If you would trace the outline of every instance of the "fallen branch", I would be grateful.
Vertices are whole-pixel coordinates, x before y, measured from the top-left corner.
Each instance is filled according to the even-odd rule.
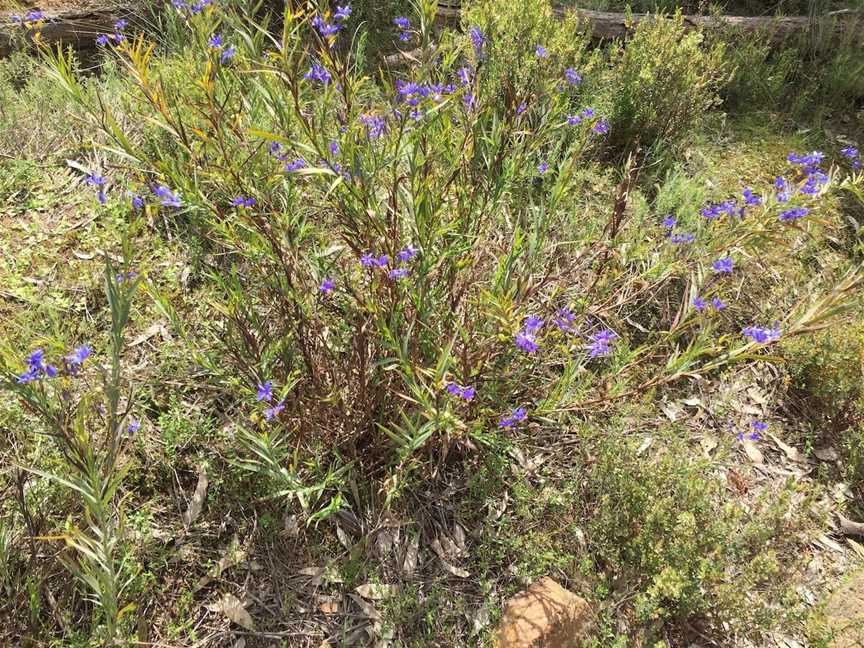
[[[837,515],[839,522],[840,531],[845,535],[853,535],[864,536],[864,523],[855,522],[838,513]]]

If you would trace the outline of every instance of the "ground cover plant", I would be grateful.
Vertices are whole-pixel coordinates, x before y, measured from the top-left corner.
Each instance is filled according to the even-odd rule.
[[[826,643],[832,631],[813,620],[819,600],[864,557],[860,545],[835,534],[837,512],[858,519],[864,471],[862,267],[859,79],[840,71],[859,51],[853,39],[830,54],[773,52],[730,35],[702,35],[675,15],[641,23],[629,41],[595,49],[574,14],[559,20],[548,3],[532,0],[513,7],[482,0],[464,6],[461,29],[436,27],[433,1],[402,6],[369,38],[366,5],[310,3],[273,13],[252,2],[176,2],[159,14],[155,35],[121,22],[101,37],[99,74],[83,69],[73,51],[46,48],[0,62],[3,239],[0,367],[4,466],[0,556],[5,636],[11,644],[98,645],[485,645],[505,599],[541,575],[553,575],[597,609],[596,646],[765,645],[771,636]],[[382,66],[382,47],[410,52],[404,64]],[[795,81],[800,100],[793,106],[774,75]]]

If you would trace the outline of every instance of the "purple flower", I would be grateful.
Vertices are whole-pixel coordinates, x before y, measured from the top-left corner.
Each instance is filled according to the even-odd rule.
[[[538,165],[537,170],[541,175],[544,174],[548,171],[549,167],[548,163],[544,161]]]
[[[277,403],[272,407],[265,409],[264,416],[266,421],[270,421],[274,418],[280,413],[284,410],[285,403],[284,399]]]
[[[733,261],[731,257],[727,255],[727,256],[717,260],[712,264],[712,267],[716,272],[728,274],[733,272]]]
[[[106,183],[106,177],[92,173],[86,177],[85,182],[89,185],[97,187],[103,187]]]
[[[140,421],[136,419],[132,419],[129,423],[127,427],[127,434],[131,436],[133,435],[140,429],[141,425]]]
[[[316,15],[311,22],[323,39],[334,35],[339,31],[340,27],[339,25],[330,24],[325,21],[320,15]]]
[[[113,39],[107,34],[100,34],[95,41],[98,46],[105,46]]]
[[[394,25],[395,25],[400,29],[404,31],[410,29],[410,22],[408,18],[404,17],[398,17],[393,20]]]
[[[83,346],[76,348],[71,355],[69,355],[66,359],[69,365],[76,366],[83,364],[86,359],[92,354],[93,350],[89,345],[83,345]]]
[[[859,157],[859,153],[858,149],[852,146],[841,149],[841,154],[849,159],[854,159]]]
[[[701,311],[705,308],[706,304],[703,298],[696,296],[692,301],[693,306],[697,311]]]
[[[725,213],[728,216],[740,215],[741,213],[734,200],[729,200],[721,203],[706,206],[700,211],[703,217],[709,220],[713,220]]]
[[[523,330],[518,332],[515,337],[515,346],[526,353],[535,353],[539,348],[536,342],[536,338],[535,333]]]
[[[597,357],[608,356],[611,352],[611,343],[619,337],[612,330],[604,329],[590,336],[591,343],[588,347],[589,356],[593,358]]]
[[[385,132],[386,122],[383,117],[375,115],[361,115],[359,118],[359,122],[365,126],[367,131],[367,137],[370,139],[377,139]]]
[[[807,195],[814,195],[818,194],[822,187],[828,183],[829,177],[820,171],[816,170],[809,174],[805,183],[801,188],[800,192]]]
[[[746,187],[742,193],[744,200],[745,205],[750,206],[756,206],[761,204],[762,200],[761,196],[754,194],[750,187]]]
[[[517,106],[516,110],[516,114],[519,115],[523,114],[527,109],[528,107],[527,102],[522,102]]]
[[[535,48],[535,56],[538,58],[548,58],[548,53],[544,46],[538,44]]]
[[[245,207],[250,208],[256,206],[256,199],[249,197],[238,196],[231,201],[232,206],[239,207]]]
[[[765,327],[750,326],[743,329],[743,334],[755,342],[760,344],[764,344],[778,340],[780,338],[781,332],[778,324],[772,329]]]
[[[32,10],[27,13],[24,18],[24,22],[36,22],[44,19],[44,12],[36,10]]]
[[[316,81],[321,84],[326,86],[331,82],[332,78],[329,72],[321,65],[317,63],[313,63],[310,68],[304,76],[304,79],[312,81]]]
[[[467,401],[471,401],[475,395],[475,388],[470,386],[460,386],[453,382],[451,382],[446,385],[447,392],[452,395]]]
[[[325,278],[322,282],[319,288],[320,292],[325,293],[323,294],[328,294],[332,291],[335,286],[335,281],[331,278]]]
[[[223,64],[227,63],[231,58],[233,58],[236,53],[236,49],[233,45],[226,48],[222,53],[220,57],[220,63]]]
[[[306,167],[306,161],[301,157],[285,165],[284,170],[287,172],[293,172],[297,171]]]
[[[824,157],[824,153],[818,151],[814,151],[808,154],[800,155],[793,152],[787,156],[787,160],[794,165],[812,167],[821,164]]]
[[[469,35],[475,54],[475,58],[478,60],[482,60],[484,56],[483,50],[486,43],[486,39],[481,30],[475,26],[469,27]]]
[[[399,267],[401,268],[395,268],[391,270],[388,274],[389,278],[394,280],[398,280],[403,278],[407,276],[409,271],[405,268]]]
[[[143,198],[139,195],[132,192],[127,193],[131,199],[131,204],[134,209],[139,211],[144,208],[145,202]]]
[[[349,3],[343,6],[337,6],[337,9],[333,16],[334,20],[342,22],[346,20],[350,17],[352,12],[352,8]]]
[[[789,201],[790,197],[789,185],[785,178],[779,175],[774,182],[774,186],[777,190],[776,197],[777,201],[784,203]]]
[[[28,366],[28,370],[17,377],[17,383],[22,384],[37,380],[44,375],[52,379],[57,376],[57,368],[47,363],[44,358],[44,350],[40,348],[30,353],[26,361]]]
[[[809,213],[809,209],[805,207],[799,207],[783,211],[779,215],[779,220],[785,222],[793,221],[804,217]]]
[[[97,193],[97,200],[101,205],[105,205],[107,202],[107,197],[104,191],[105,190],[100,189]]]
[[[579,124],[582,122],[582,118],[580,116],[576,115],[568,115],[567,118],[567,124],[570,126],[574,126]]]
[[[573,330],[573,323],[575,319],[575,315],[567,308],[565,307],[558,310],[558,317],[553,320],[553,322],[561,331],[568,332]]]
[[[526,317],[523,327],[525,331],[531,333],[535,333],[542,327],[543,323],[543,319],[533,315]]]
[[[609,133],[609,122],[605,119],[600,118],[592,127],[592,131],[598,134],[603,135]]]
[[[131,281],[139,274],[133,270],[125,273],[118,273],[115,277],[115,279],[118,284]]]
[[[593,118],[595,114],[595,110],[594,109],[589,107],[589,108],[584,109],[580,114],[580,116],[584,119],[588,119]]]
[[[472,72],[470,68],[466,66],[462,66],[457,72],[457,78],[461,86],[468,85],[471,83],[471,76]]]
[[[573,85],[579,85],[582,81],[582,77],[572,68],[567,68],[564,75],[567,83],[572,86]]]
[[[475,104],[475,96],[471,93],[467,93],[462,97],[462,101],[466,108],[466,109],[470,110],[474,108]]]
[[[498,424],[500,428],[505,429],[511,427],[516,423],[525,420],[527,413],[524,407],[520,407],[513,410],[510,415],[501,419]]]
[[[370,253],[364,253],[360,259],[360,263],[362,267],[368,268],[372,267],[376,265],[376,258]]]
[[[213,34],[208,40],[208,44],[210,48],[218,49],[222,47],[223,43],[223,39],[221,34]]]
[[[712,300],[712,304],[714,308],[718,311],[724,310],[726,308],[726,304],[724,304],[720,298],[715,296]]]
[[[409,261],[418,254],[419,250],[410,244],[404,248],[397,253],[397,259],[401,262],[405,263]]]
[[[378,256],[378,258],[374,260],[374,265],[380,268],[384,268],[388,265],[389,261],[389,256],[385,254]]]
[[[663,226],[669,229],[673,228],[677,224],[677,220],[674,216],[670,214],[665,217],[662,222]]]
[[[335,156],[339,154],[340,150],[339,143],[334,140],[328,144],[328,149],[331,155]]]
[[[176,194],[172,193],[168,187],[164,185],[157,185],[152,188],[153,193],[159,198],[161,198],[161,204],[164,206],[177,208],[182,207],[182,203],[179,192]]]
[[[272,381],[268,380],[263,383],[259,383],[257,387],[257,391],[256,400],[260,402],[262,401],[269,402],[272,400],[273,396],[272,389],[273,385]]]
[[[692,243],[696,237],[694,233],[681,233],[677,234],[670,234],[669,239],[673,244],[685,244]]]
[[[116,32],[119,32],[126,28],[127,24],[128,24],[126,20],[125,19],[121,19],[116,22],[115,23],[114,28]]]
[[[737,440],[742,441],[746,439],[752,441],[758,441],[761,437],[760,433],[764,432],[768,429],[768,424],[762,421],[753,419],[750,424],[752,431],[745,435],[743,431],[737,434]]]

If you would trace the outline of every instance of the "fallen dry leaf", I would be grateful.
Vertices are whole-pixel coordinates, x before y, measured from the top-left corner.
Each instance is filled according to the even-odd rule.
[[[742,443],[744,450],[748,457],[753,463],[760,464],[764,464],[764,459],[761,452],[752,441],[745,439]]]
[[[206,497],[206,493],[208,485],[208,480],[205,467],[203,465],[199,470],[197,484],[187,511],[183,513],[182,518],[186,527],[190,526],[195,522],[202,511]]]
[[[355,588],[355,591],[363,598],[371,600],[382,600],[390,597],[399,592],[399,585],[373,584],[364,584]]]
[[[223,614],[232,622],[250,631],[255,629],[254,622],[251,616],[237,597],[231,594],[225,594],[221,599],[214,604],[206,606],[208,610]]]
[[[404,576],[409,578],[412,577],[416,569],[418,563],[419,545],[419,536],[414,535],[409,538],[405,551],[405,554],[401,566],[401,571]]]

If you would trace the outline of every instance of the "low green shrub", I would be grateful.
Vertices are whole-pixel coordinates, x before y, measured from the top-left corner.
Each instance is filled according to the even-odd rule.
[[[680,13],[670,17],[659,17],[639,22],[631,39],[623,44],[617,44],[611,48],[610,57],[613,66],[607,77],[605,91],[610,113],[611,143],[622,149],[632,148],[637,141],[643,147],[674,146],[684,141],[705,124],[709,111],[720,103],[719,91],[729,74],[725,58],[725,45],[716,42],[705,46],[703,35],[697,31],[686,30]]]
[[[785,586],[783,576],[794,568],[793,549],[796,539],[784,538],[783,529],[790,523],[786,516],[794,516],[797,524],[807,527],[803,515],[791,503],[794,486],[760,500],[749,507],[730,499],[725,482],[712,474],[711,461],[690,458],[679,442],[672,442],[669,447],[641,456],[635,444],[610,434],[584,478],[584,498],[590,516],[586,533],[590,553],[626,593],[635,593],[635,608],[642,620],[705,620],[718,629],[731,622],[748,632],[756,625],[769,624],[773,614],[768,601],[780,594]],[[741,597],[742,592],[758,593],[748,600]]]

